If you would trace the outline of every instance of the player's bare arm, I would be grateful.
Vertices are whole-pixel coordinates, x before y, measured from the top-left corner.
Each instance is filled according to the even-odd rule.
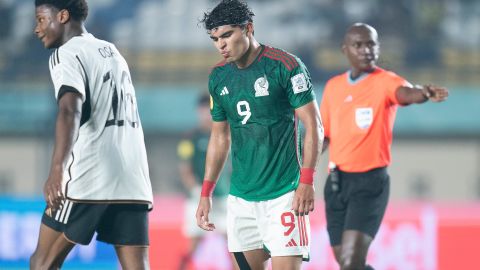
[[[62,183],[64,170],[67,165],[68,160],[71,154],[74,142],[78,135],[82,110],[82,100],[80,94],[71,92],[67,92],[58,100],[58,112],[56,122],[55,142],[50,172],[49,176],[44,186],[44,193],[45,199],[49,207],[54,210],[59,208],[63,198]]]
[[[227,158],[230,147],[230,129],[226,120],[221,122],[212,122],[212,129],[208,146],[205,166],[204,187],[208,186],[213,189]],[[208,216],[211,208],[212,200],[211,193],[209,190],[206,195],[203,187],[196,215],[197,225],[204,230],[211,231],[215,229],[214,224],[209,222]]]
[[[449,93],[447,89],[443,87],[441,87],[430,85],[417,85],[413,86],[402,86],[397,89],[396,94],[397,99],[400,104],[407,105],[415,103],[423,103],[429,100],[433,102],[441,102],[447,99]]]
[[[319,111],[316,101],[313,101],[295,110],[295,112],[304,125],[306,130],[305,135],[303,153],[304,155],[302,168],[308,168],[314,170],[317,166],[319,160],[319,156],[321,152],[324,135],[323,132],[323,128]],[[295,194],[292,206],[292,211],[293,209],[297,215],[307,215],[309,212],[314,210],[314,186],[300,182]]]

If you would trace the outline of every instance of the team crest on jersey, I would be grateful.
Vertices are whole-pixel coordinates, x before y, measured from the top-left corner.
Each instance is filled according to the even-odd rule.
[[[269,84],[266,75],[264,75],[264,76],[257,79],[254,84],[255,93],[255,97],[268,96],[269,94],[268,90]]]
[[[306,79],[304,74],[302,73],[292,76],[291,81],[294,94],[297,94],[308,90],[307,80]]]

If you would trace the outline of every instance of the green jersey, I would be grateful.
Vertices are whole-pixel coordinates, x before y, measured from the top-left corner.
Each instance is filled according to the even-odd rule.
[[[177,150],[178,157],[183,161],[189,162],[191,166],[193,175],[195,176],[195,180],[198,185],[202,186],[205,169],[206,154],[209,141],[210,133],[197,129],[186,136],[178,145]],[[216,197],[222,197],[228,194],[229,178],[228,176],[231,170],[227,164],[224,169],[224,170],[220,176],[213,194]]]
[[[246,68],[240,69],[233,63],[219,63],[212,71],[209,78],[209,89],[212,100],[211,107],[211,113],[213,121],[228,121],[231,133],[231,140],[232,176],[230,186],[230,194],[251,201],[261,201],[273,199],[295,189],[298,185],[300,165],[300,139],[296,129],[296,120],[294,110],[315,100],[313,89],[308,71],[299,58],[282,50],[262,45],[262,51],[252,64]]]

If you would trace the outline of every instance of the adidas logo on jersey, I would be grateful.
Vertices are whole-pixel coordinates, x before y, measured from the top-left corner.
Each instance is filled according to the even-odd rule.
[[[229,92],[226,86],[222,89],[222,90],[220,94],[220,96],[228,95],[229,93]]]
[[[285,246],[285,247],[289,247],[298,246],[294,239],[292,238]]]

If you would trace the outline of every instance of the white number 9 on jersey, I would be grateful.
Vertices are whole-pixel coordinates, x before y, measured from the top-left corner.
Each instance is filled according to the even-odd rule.
[[[244,117],[242,121],[241,121],[243,125],[245,125],[250,117],[251,117],[251,113],[249,103],[246,101],[239,101],[237,104],[237,111],[239,115]]]

